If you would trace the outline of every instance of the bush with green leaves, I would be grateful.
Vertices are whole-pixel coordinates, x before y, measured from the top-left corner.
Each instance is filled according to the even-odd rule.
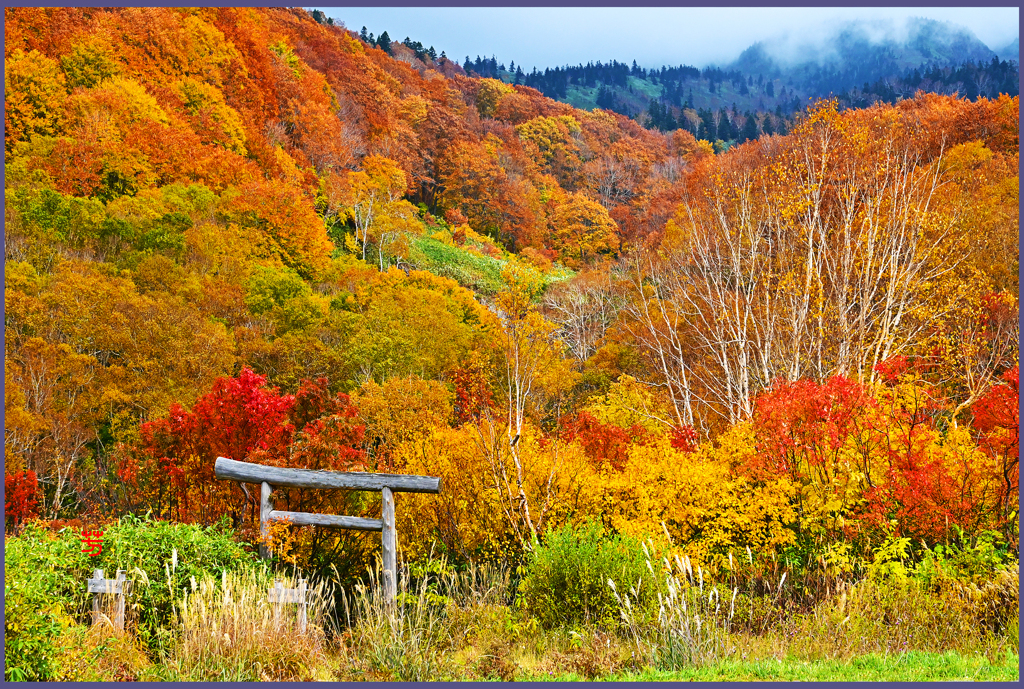
[[[519,604],[546,628],[592,624],[610,628],[618,626],[620,618],[619,605],[608,582],[612,580],[621,588],[637,588],[638,607],[646,613],[657,613],[657,582],[649,569],[641,541],[631,537],[606,535],[600,524],[589,522],[577,529],[567,526],[548,532],[542,544],[537,546],[528,564],[520,588]]]
[[[5,552],[4,612],[5,616],[5,681],[45,681],[53,678],[57,665],[57,640],[72,621],[68,615],[66,603],[52,595],[53,590],[66,584],[64,572],[46,565],[55,560],[67,561],[60,547],[31,548],[24,538],[16,538],[7,540]]]
[[[129,584],[126,602],[128,623],[142,643],[151,651],[160,651],[174,635],[174,603],[186,589],[205,575],[219,577],[221,572],[265,567],[247,547],[234,540],[232,531],[224,524],[205,526],[168,522],[128,515],[102,528],[102,553],[96,557],[83,553],[82,533],[70,526],[53,533],[41,522],[30,523],[18,536],[8,539],[5,554],[5,594],[8,600],[22,601],[32,609],[23,615],[26,627],[14,630],[7,626],[8,647],[32,646],[34,636],[22,629],[51,630],[39,635],[52,637],[53,624],[65,613],[83,623],[89,621],[90,597],[86,590],[86,582],[96,568],[104,570],[105,577],[113,578],[119,568],[125,570]],[[51,607],[39,606],[39,601],[47,601]],[[40,666],[41,680],[47,669]]]
[[[1016,562],[1016,558],[1001,533],[994,531],[983,531],[974,538],[969,537],[962,530],[958,529],[958,538],[949,543],[936,545],[933,549],[925,549],[920,561],[914,569],[914,576],[926,587],[938,589],[945,580],[983,584],[996,578],[999,572],[1006,571]]]

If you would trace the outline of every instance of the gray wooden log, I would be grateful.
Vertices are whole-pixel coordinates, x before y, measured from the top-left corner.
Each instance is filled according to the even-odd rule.
[[[275,580],[275,586],[268,588],[268,601],[276,604],[274,609],[275,625],[280,619],[280,608],[282,604],[289,603],[299,604],[298,619],[300,632],[305,633],[307,626],[307,581],[301,578],[297,589],[285,589],[279,580]]]
[[[386,487],[396,492],[439,493],[441,488],[440,477],[356,472],[340,472],[272,467],[217,457],[215,464],[215,477],[220,479],[251,483],[267,483],[273,486],[284,487],[363,490],[376,491]]]
[[[269,530],[268,526],[269,522],[269,516],[272,511],[272,504],[271,500],[272,488],[268,483],[262,481],[261,486],[260,519],[260,530],[261,542],[259,548],[259,557],[262,559],[270,559],[270,550],[268,542]]]
[[[396,542],[395,519],[395,505],[393,493],[388,487],[383,487],[382,492],[382,555],[384,596],[386,601],[393,606],[396,600]]]
[[[382,520],[336,515],[327,515],[312,513],[293,512],[272,510],[268,516],[268,520],[286,521],[299,526],[314,526],[371,531],[381,531],[383,524]]]
[[[305,599],[305,588],[295,589],[285,589],[280,581],[275,581],[275,586],[268,589],[268,602],[275,603],[302,603]]]

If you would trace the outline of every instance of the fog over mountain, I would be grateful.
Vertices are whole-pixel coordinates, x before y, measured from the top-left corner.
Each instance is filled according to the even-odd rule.
[[[1004,60],[1011,60],[1019,62],[1019,55],[1020,51],[1019,46],[1019,37],[1008,44],[996,50],[997,55]]]
[[[889,20],[864,20],[824,24],[817,31],[785,32],[750,46],[728,67],[749,71],[759,71],[777,76],[782,70],[813,65],[825,67],[867,59],[881,59],[899,69],[931,63],[944,66],[969,61],[988,61],[997,54],[977,38],[969,29],[955,24],[916,17],[900,22]]]

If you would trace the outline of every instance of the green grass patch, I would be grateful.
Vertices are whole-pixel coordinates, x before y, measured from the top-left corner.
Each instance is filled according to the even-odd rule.
[[[1019,682],[1019,658],[1016,654],[1004,656],[1002,662],[992,663],[984,656],[964,656],[955,652],[937,653],[911,651],[903,654],[886,656],[873,654],[856,657],[847,661],[835,660],[809,662],[796,659],[728,660],[706,666],[674,671],[648,670],[608,675],[595,681],[998,681]],[[582,681],[581,677],[574,674],[529,677],[529,681]]]
[[[501,259],[487,256],[425,236],[411,238],[409,261],[419,269],[426,270],[437,275],[453,279],[461,285],[479,294],[492,296],[502,289],[501,271],[508,261],[508,255],[504,253]],[[550,272],[539,275],[545,287],[556,282],[570,278],[575,273],[565,268],[557,267]]]
[[[596,99],[599,88],[597,87],[592,88],[576,85],[571,85],[567,87],[566,94],[564,101],[576,108],[589,111],[594,110],[597,106]]]
[[[664,89],[663,84],[656,84],[644,79],[631,76],[627,76],[627,85],[632,88],[634,92],[643,93],[648,99],[655,99],[660,98]]]

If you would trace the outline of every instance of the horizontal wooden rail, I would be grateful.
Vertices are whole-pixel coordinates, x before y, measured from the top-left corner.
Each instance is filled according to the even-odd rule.
[[[439,493],[441,489],[441,478],[424,476],[354,472],[339,472],[272,467],[217,457],[215,464],[215,478],[248,483],[266,483],[272,486],[308,488],[365,490],[378,491],[387,488],[394,492]]]
[[[299,526],[314,526],[372,531],[381,531],[383,527],[383,519],[371,519],[348,516],[330,515],[272,510],[268,516],[269,520],[286,521]]]

